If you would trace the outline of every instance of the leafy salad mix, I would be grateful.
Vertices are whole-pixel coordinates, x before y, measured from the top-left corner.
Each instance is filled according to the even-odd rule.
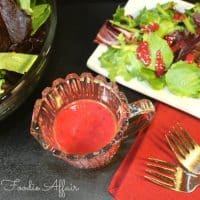
[[[144,8],[137,17],[134,18],[130,15],[125,15],[125,11],[124,8],[118,7],[112,19],[105,22],[98,33],[95,39],[97,43],[108,45],[108,50],[102,54],[99,58],[102,67],[108,71],[110,80],[115,80],[116,76],[121,76],[128,81],[134,78],[144,81],[147,81],[152,88],[159,90],[167,87],[173,94],[180,96],[186,96],[196,98],[200,98],[200,3],[196,3],[192,8],[187,10],[183,13],[176,10],[176,2],[170,2],[163,4],[159,4],[153,9],[149,10]]]
[[[45,23],[49,17],[51,13],[51,7],[48,1],[42,0],[8,0],[4,1],[0,1],[0,96],[2,96],[5,92],[10,89],[14,83],[25,73],[29,70],[37,58],[40,52],[44,42],[46,36],[46,32]]]

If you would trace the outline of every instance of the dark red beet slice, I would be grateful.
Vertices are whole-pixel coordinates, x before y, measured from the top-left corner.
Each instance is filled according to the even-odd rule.
[[[115,25],[114,25],[108,21],[106,21],[100,29],[94,41],[101,44],[105,44],[109,46],[115,45],[119,43],[117,39],[117,38],[121,33],[125,37],[126,41],[133,41],[134,39],[134,33],[130,32]]]

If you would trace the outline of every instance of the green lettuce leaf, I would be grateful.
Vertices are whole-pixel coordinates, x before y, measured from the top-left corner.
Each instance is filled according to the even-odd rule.
[[[185,26],[188,31],[195,34],[196,30],[196,26],[194,22],[194,21],[191,16],[186,16],[186,17],[183,21],[183,22]]]
[[[5,83],[5,79],[4,78],[6,74],[7,73],[3,70],[0,70],[0,95],[4,93],[4,89],[2,89],[3,84]]]
[[[107,51],[101,55],[99,59],[103,68],[107,69],[107,70],[109,74],[109,78],[114,81],[117,76],[121,76],[127,81],[138,75],[139,73],[140,68],[142,64],[141,63],[136,57],[136,52],[135,54],[136,49],[136,45],[132,45],[128,46],[128,45],[122,48],[118,49],[114,48],[109,48],[108,51]]]
[[[6,52],[8,53],[0,53],[0,71],[3,70],[13,71],[18,73],[23,74],[29,70],[37,58],[39,56],[35,55],[27,54],[11,52]]]
[[[142,26],[150,24],[155,22],[160,24],[162,20],[167,21],[165,20],[171,21],[173,14],[173,10],[168,8],[173,8],[175,4],[174,2],[168,2],[170,3],[162,4],[157,4],[157,6],[153,9],[148,10],[147,8],[144,8],[140,13],[136,19],[138,25]]]
[[[166,35],[172,33],[177,30],[184,30],[184,28],[183,27],[178,25],[178,24],[168,20],[162,20],[159,24],[160,27],[159,28],[155,33],[160,37],[162,38]]]
[[[25,10],[27,13],[31,15],[33,11],[31,7],[31,0],[17,0],[18,4],[20,5],[21,9]]]
[[[196,13],[200,13],[200,3],[195,3],[193,7],[191,9],[187,9],[185,12],[186,16],[186,18],[183,22],[186,27],[187,30],[193,33],[197,32],[196,31],[196,26],[192,16]]]
[[[158,3],[156,7],[157,12],[161,14],[160,15],[163,17],[161,18],[166,18],[171,19],[173,15],[173,11],[172,8],[174,8],[176,4],[177,3],[170,1],[172,2],[168,2],[164,4],[160,4]]]
[[[48,4],[40,4],[42,5],[37,5],[33,7],[32,18],[32,31],[31,35],[34,35],[39,28],[44,24],[49,17],[51,13],[51,6]]]
[[[134,32],[136,37],[139,35],[139,30],[136,28],[135,28],[137,24],[136,23],[132,16],[128,15],[125,15],[125,11],[124,8],[120,7],[119,6],[113,16],[113,19],[109,21],[112,23],[112,24],[129,31],[132,32]]]
[[[138,25],[141,26],[147,25],[151,23],[155,23],[153,22],[159,23],[161,19],[160,20],[160,15],[159,13],[154,11],[155,10],[149,10],[146,8],[144,8],[140,13],[136,19]]]
[[[5,81],[4,79],[0,79],[0,95],[4,93],[4,89],[2,89],[2,85],[6,82]]]
[[[6,74],[7,73],[3,70],[0,70],[0,79],[4,79],[4,78]]]
[[[173,64],[166,74],[166,84],[170,91],[176,95],[181,96],[186,96],[190,97],[199,98],[200,96],[200,68],[197,67],[197,64],[189,64],[183,61],[176,62],[178,63]]]
[[[157,77],[154,71],[148,69],[143,67],[143,68],[140,69],[140,72],[139,79],[147,81],[153,89],[159,90],[164,88],[166,84],[165,79],[165,77],[164,76],[160,78]]]
[[[38,0],[31,0],[31,8],[32,8],[36,5],[37,1]]]
[[[125,26],[129,27],[130,29],[135,27],[136,25],[136,23],[134,19],[129,15],[125,15],[125,11],[124,8],[118,7],[114,15],[113,16],[113,22],[117,23],[118,21],[119,25],[122,24]]]

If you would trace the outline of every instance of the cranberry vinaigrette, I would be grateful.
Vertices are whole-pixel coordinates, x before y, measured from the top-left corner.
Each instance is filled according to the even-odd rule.
[[[65,152],[69,154],[82,154],[80,155],[91,153],[99,150],[106,145],[110,143],[115,136],[118,130],[117,126],[117,122],[116,118],[110,109],[101,103],[94,100],[82,99],[84,100],[78,100],[67,105],[59,111],[54,121],[53,130],[54,128],[54,138],[60,150]]]

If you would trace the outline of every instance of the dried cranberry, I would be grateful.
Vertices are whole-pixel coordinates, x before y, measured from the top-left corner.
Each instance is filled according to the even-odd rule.
[[[158,23],[152,23],[148,25],[146,25],[141,28],[143,32],[148,33],[157,31],[160,27]]]
[[[183,21],[186,17],[187,16],[183,13],[177,12],[175,12],[173,18],[174,20],[179,21]]]
[[[138,46],[136,52],[137,52],[137,56],[140,61],[146,66],[150,65],[151,61],[149,47],[148,43],[145,41],[141,41]]]
[[[162,55],[160,50],[159,49],[156,53],[156,66],[155,64],[156,73],[157,77],[160,77],[165,74],[166,70],[166,69],[163,59]]]
[[[157,23],[153,23],[152,25],[151,23],[151,27],[153,31],[157,31],[160,27],[161,26]]]
[[[189,53],[186,57],[186,59],[185,59],[188,64],[192,64],[194,62],[195,58],[193,54],[191,53]]]

